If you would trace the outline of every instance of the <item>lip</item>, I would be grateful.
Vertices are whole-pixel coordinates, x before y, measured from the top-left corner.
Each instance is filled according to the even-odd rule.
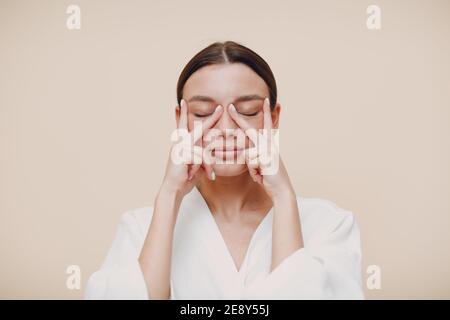
[[[232,148],[228,149],[213,149],[216,151],[226,152],[231,151],[241,151],[244,149],[236,148]]]
[[[229,145],[225,144],[214,148],[214,150],[223,151],[240,151],[244,149],[244,148],[239,147],[234,144],[235,143],[230,143]]]
[[[245,149],[231,149],[227,150],[219,149],[214,149],[213,151],[216,156],[222,156],[228,155],[237,154],[243,151]]]

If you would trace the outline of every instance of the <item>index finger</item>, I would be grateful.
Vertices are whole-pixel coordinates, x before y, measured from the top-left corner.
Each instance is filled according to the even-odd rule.
[[[268,129],[266,130],[272,129],[272,120],[270,106],[270,102],[268,98],[265,98],[263,106],[264,124],[264,129]]]
[[[206,130],[210,128],[215,124],[222,114],[223,108],[221,105],[218,105],[213,113],[209,118],[204,121],[202,121],[202,130],[194,130],[193,137],[193,143],[195,143],[202,137]]]
[[[233,104],[229,104],[229,113],[231,117],[238,125],[241,129],[243,129],[245,133],[254,144],[257,145],[257,136],[255,128],[254,128],[245,120],[238,115],[236,109]]]
[[[188,129],[187,126],[188,121],[187,118],[187,108],[186,103],[183,98],[180,103],[180,116],[179,121],[178,128],[183,129]]]

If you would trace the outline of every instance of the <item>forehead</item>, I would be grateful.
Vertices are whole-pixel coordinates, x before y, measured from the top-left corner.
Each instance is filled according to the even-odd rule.
[[[251,68],[244,64],[240,63],[234,63],[230,64],[219,64],[206,66],[194,72],[185,84],[182,95],[186,98],[196,95],[203,95],[212,97],[221,102],[227,102],[232,99],[239,96],[249,94],[258,94],[264,97],[268,95],[268,89],[266,84],[263,79],[256,74]]]

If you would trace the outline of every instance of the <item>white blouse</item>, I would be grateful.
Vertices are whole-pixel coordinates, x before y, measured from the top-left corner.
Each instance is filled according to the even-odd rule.
[[[270,273],[271,262],[273,207],[267,214],[254,232],[241,267],[238,271],[217,225],[201,193],[194,187],[190,193],[186,195],[181,203],[174,232],[170,286],[172,299],[364,299],[362,287],[360,233],[353,214],[324,199],[297,197],[304,247],[291,254]],[[138,260],[152,217],[153,207],[145,207],[125,212],[122,216],[116,236],[100,269],[90,276],[85,293],[85,299],[151,299]]]

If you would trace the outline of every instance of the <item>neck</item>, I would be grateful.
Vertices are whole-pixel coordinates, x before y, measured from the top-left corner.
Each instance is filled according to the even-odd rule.
[[[271,199],[260,185],[252,180],[247,171],[239,175],[230,177],[222,176],[217,176],[215,180],[211,181],[205,177],[200,181],[197,187],[205,200],[212,213],[216,215],[223,215],[228,221],[239,219],[243,211],[255,211],[272,206]]]

